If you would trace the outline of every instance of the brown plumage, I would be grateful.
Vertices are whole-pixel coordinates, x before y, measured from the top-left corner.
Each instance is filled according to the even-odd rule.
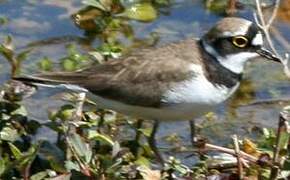
[[[190,39],[157,48],[148,48],[140,50],[126,57],[107,61],[103,64],[97,65],[75,72],[58,72],[38,74],[31,76],[17,77],[13,79],[36,83],[57,84],[61,83],[78,85],[87,89],[94,94],[107,98],[116,100],[128,104],[133,105],[157,107],[161,102],[162,94],[168,89],[176,83],[186,80],[188,77],[192,76],[192,72],[189,70],[188,63],[202,63],[201,57],[196,55],[200,54],[200,46],[194,39]]]

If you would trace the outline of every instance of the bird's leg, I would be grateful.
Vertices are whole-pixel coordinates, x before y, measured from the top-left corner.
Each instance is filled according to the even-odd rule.
[[[140,139],[141,133],[140,128],[142,128],[143,120],[142,119],[138,119],[136,123],[136,130],[135,141],[138,143]]]
[[[137,158],[138,152],[138,150],[140,147],[139,141],[142,133],[141,134],[140,128],[142,128],[143,120],[141,119],[137,119],[137,121],[135,127],[136,131],[135,140],[133,142],[132,152]]]
[[[158,149],[156,145],[155,135],[157,131],[159,126],[159,122],[158,121],[154,121],[153,128],[152,126],[152,131],[149,138],[148,137],[148,142],[150,146],[150,147],[154,153],[156,157],[161,164],[163,164],[164,161],[161,155],[158,150]]]
[[[189,122],[190,126],[190,135],[192,146],[195,147],[196,141],[196,136],[195,121],[194,120],[190,120]]]
[[[199,133],[196,133],[196,125],[194,120],[190,120],[192,121],[189,121],[190,125],[191,139],[191,141],[194,151],[196,151],[199,156],[201,157],[205,154],[203,152],[204,146],[207,141],[207,139],[202,137],[201,137]]]

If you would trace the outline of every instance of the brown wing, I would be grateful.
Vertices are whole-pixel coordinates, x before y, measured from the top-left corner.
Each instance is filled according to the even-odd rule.
[[[192,74],[188,67],[188,62],[195,63],[200,62],[200,58],[198,55],[199,48],[195,40],[186,40],[181,42],[172,44],[158,48],[151,48],[140,50],[125,58],[115,60],[111,60],[103,64],[88,68],[79,72],[69,73],[58,73],[37,75],[38,79],[46,81],[61,83],[72,83],[83,87],[95,94],[100,96],[133,105],[146,106],[160,106],[162,96],[166,90],[172,86],[173,84],[184,80]]]

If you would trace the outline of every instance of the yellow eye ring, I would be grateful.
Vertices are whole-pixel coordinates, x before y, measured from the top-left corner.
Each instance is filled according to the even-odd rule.
[[[242,36],[235,36],[237,37],[233,37],[232,42],[236,47],[242,48],[246,47],[248,43],[248,39],[246,37]]]

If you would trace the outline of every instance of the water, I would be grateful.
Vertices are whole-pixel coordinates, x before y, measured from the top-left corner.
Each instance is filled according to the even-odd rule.
[[[23,73],[29,74],[37,71],[37,63],[41,57],[47,56],[53,59],[57,59],[63,57],[66,52],[66,46],[72,43],[77,44],[80,51],[87,52],[100,44],[100,39],[97,37],[92,38],[84,33],[84,31],[76,27],[70,16],[83,6],[76,0],[67,1],[47,0],[37,1],[29,0],[25,1],[13,0],[8,1],[0,1],[0,16],[5,16],[9,19],[9,23],[0,27],[0,40],[2,41],[6,35],[11,34],[17,50],[33,47],[30,57],[24,64],[22,68]],[[289,82],[282,73],[280,65],[269,62],[262,62],[253,62],[248,65],[246,73],[240,89],[230,100],[218,107],[214,118],[210,119],[201,118],[197,121],[204,127],[201,132],[205,136],[209,138],[210,142],[222,145],[226,145],[231,141],[230,136],[235,133],[244,136],[256,136],[253,132],[256,127],[264,127],[275,128],[277,124],[279,112],[283,106],[289,104],[290,94],[290,86]],[[218,20],[223,16],[220,14],[213,13],[205,9],[203,1],[182,0],[177,2],[169,8],[169,13],[160,14],[157,20],[150,23],[142,23],[134,21],[130,22],[134,30],[136,38],[147,38],[151,32],[157,32],[160,37],[159,45],[189,37],[199,37]],[[46,89],[39,92],[34,96],[23,102],[27,107],[31,118],[44,122],[47,118],[47,109],[54,108],[61,105],[62,102],[51,96],[51,90]],[[163,137],[172,134],[172,130],[181,136],[182,143],[186,145],[190,144],[188,122],[184,122],[162,123],[158,133],[158,141],[160,146],[170,147],[170,144],[164,141]],[[290,27],[287,21],[281,21],[278,19],[275,23],[275,28],[277,28],[288,42],[290,41]],[[0,56],[0,80],[1,84],[9,79],[9,67],[6,61]],[[251,9],[244,9],[236,15],[253,20]],[[279,99],[284,100],[288,99],[288,102],[259,103],[251,104],[257,101],[261,102],[270,99]],[[47,135],[41,134],[37,138],[47,137]],[[284,50],[281,46],[277,45],[280,51]],[[181,153],[180,158],[185,157]]]

